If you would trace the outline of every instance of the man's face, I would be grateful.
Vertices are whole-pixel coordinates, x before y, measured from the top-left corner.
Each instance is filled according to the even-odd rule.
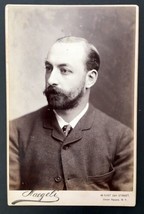
[[[67,110],[76,107],[80,102],[85,93],[85,89],[86,73],[87,75],[85,68],[85,53],[84,49],[83,44],[79,43],[56,43],[51,49],[48,55],[47,59],[45,63],[46,69],[46,88],[44,92],[47,98],[50,107],[59,110]]]

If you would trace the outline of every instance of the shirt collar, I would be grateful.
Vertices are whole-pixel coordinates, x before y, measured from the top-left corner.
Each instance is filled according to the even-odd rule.
[[[83,110],[70,122],[69,123],[64,120],[60,115],[59,116],[55,110],[54,111],[54,112],[56,116],[58,123],[61,128],[63,128],[64,125],[66,125],[70,124],[73,129],[79,121],[84,115],[88,109],[89,105],[89,103],[87,103]]]

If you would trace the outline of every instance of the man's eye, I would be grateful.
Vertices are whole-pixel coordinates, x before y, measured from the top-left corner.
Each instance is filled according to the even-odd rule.
[[[52,71],[52,67],[50,66],[46,66],[46,70],[47,72],[51,72]]]
[[[61,73],[66,74],[70,73],[69,72],[69,70],[64,68],[62,68],[60,69]]]

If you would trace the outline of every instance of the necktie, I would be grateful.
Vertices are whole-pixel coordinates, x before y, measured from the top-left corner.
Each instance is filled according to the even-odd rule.
[[[69,134],[72,129],[72,127],[68,124],[69,125],[64,125],[62,129],[66,137],[68,134]]]

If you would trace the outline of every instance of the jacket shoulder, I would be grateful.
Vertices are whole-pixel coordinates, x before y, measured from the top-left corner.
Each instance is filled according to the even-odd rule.
[[[114,130],[116,132],[121,132],[125,131],[132,132],[131,128],[121,122],[110,116],[100,110],[96,108],[95,109],[95,116],[94,123],[95,125],[98,124],[99,129],[103,129],[104,130],[105,128],[105,131],[113,132],[114,134]]]
[[[45,106],[35,111],[24,115],[18,118],[14,119],[10,121],[10,124],[12,124],[19,127],[26,125],[28,126],[32,123],[33,123],[37,120],[41,120],[45,117],[48,107],[49,106]]]

